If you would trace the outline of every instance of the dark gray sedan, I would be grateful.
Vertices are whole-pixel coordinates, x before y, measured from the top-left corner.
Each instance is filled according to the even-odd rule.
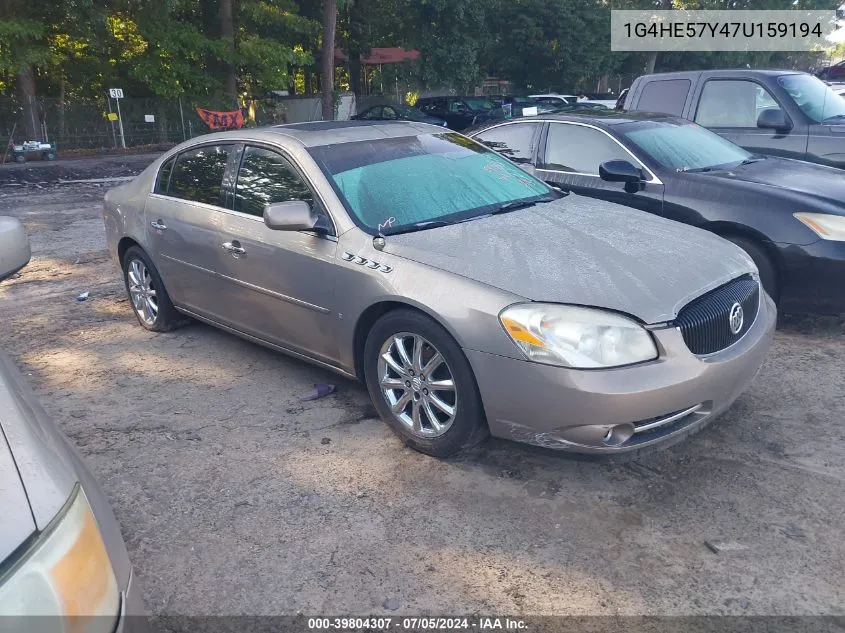
[[[559,192],[465,136],[423,123],[316,122],[214,134],[191,140],[166,153],[133,181],[107,193],[104,212],[109,249],[124,274],[127,291],[142,327],[167,332],[192,317],[366,383],[378,413],[408,445],[432,455],[448,455],[490,434],[572,451],[612,454],[668,444],[697,430],[727,408],[753,378],[766,355],[774,329],[775,307],[760,286],[755,264],[741,249],[710,233],[605,202]]]
[[[77,630],[93,633],[120,631],[127,615],[144,614],[138,582],[133,579],[132,569],[118,525],[104,495],[78,453],[48,417],[11,361],[0,352],[0,618],[3,631],[49,630]],[[26,265],[30,256],[29,242],[20,221],[0,216],[0,281]],[[62,619],[32,620],[32,615],[58,616]]]

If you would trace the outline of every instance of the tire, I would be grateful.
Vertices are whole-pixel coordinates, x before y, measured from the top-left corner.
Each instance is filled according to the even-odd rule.
[[[751,257],[759,270],[761,282],[765,290],[777,305],[779,299],[779,281],[777,271],[771,259],[759,244],[753,240],[744,237],[736,236],[726,236],[725,238],[741,248]]]
[[[26,161],[26,156],[22,154],[18,154],[14,156],[14,161],[18,163],[25,163]]]
[[[410,309],[400,309],[385,314],[374,324],[367,337],[364,352],[365,381],[373,403],[380,416],[405,444],[420,452],[437,457],[446,457],[486,439],[489,433],[475,379],[469,363],[458,345],[445,329],[427,316]],[[408,363],[402,360],[400,346],[405,350]],[[382,379],[389,382],[394,388],[383,388]],[[419,360],[414,363],[417,344],[420,350]],[[393,365],[385,361],[385,354],[393,360]],[[438,352],[442,361],[437,364],[435,356]],[[391,408],[391,401],[397,408],[396,414]],[[450,377],[454,388],[448,387]],[[437,388],[427,389],[436,383]]]
[[[52,161],[56,159],[56,153],[52,151],[48,151],[43,154],[43,158],[48,161]]]
[[[156,269],[145,252],[139,246],[132,246],[126,252],[122,262],[124,281],[130,303],[141,326],[148,330],[158,332],[167,332],[186,324],[189,320],[176,310]],[[147,297],[151,300],[151,304],[146,304]],[[149,308],[152,303],[155,309]]]

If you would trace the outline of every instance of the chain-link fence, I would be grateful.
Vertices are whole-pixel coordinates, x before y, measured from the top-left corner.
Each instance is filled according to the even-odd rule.
[[[172,100],[152,98],[138,98],[104,99],[91,102],[63,102],[56,98],[36,98],[31,109],[26,111],[16,98],[0,97],[0,147],[6,148],[11,138],[17,143],[33,140],[55,143],[60,153],[70,150],[91,150],[172,144],[212,131],[199,115],[196,108],[208,105],[187,100]],[[247,127],[320,120],[322,113],[320,96],[305,97],[271,97],[249,101],[242,109]],[[355,113],[354,97],[342,94],[337,111],[338,118],[346,118]],[[30,139],[25,119],[27,112],[34,118],[30,127],[36,130],[36,138]]]
[[[31,127],[36,129],[39,140],[55,143],[60,150],[113,148],[176,143],[207,130],[196,112],[177,101],[158,99],[125,98],[119,100],[120,117],[117,116],[118,103],[112,99],[92,102],[63,102],[55,98],[38,98],[32,103],[31,115],[33,119]],[[0,98],[0,141],[4,146],[13,138],[15,142],[31,141],[25,119],[26,111],[18,100],[11,98]]]

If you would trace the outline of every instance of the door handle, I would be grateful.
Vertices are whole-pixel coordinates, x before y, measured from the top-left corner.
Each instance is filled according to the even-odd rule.
[[[226,250],[232,254],[236,258],[246,253],[246,250],[240,246],[240,243],[236,240],[230,242],[226,242],[222,244],[222,248]]]
[[[167,227],[160,219],[155,221],[150,222],[151,227],[155,228],[154,229],[163,231],[167,229]]]

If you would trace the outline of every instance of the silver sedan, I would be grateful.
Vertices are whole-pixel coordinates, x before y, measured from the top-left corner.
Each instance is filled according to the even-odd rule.
[[[351,121],[310,123],[213,134],[194,139],[167,152],[133,181],[108,192],[103,211],[110,252],[121,269],[139,323],[148,330],[168,331],[194,318],[364,382],[380,415],[410,447],[442,457],[491,435],[577,452],[616,453],[669,444],[693,433],[726,409],[754,378],[768,350],[775,323],[775,306],[761,289],[755,264],[740,249],[710,233],[618,206],[555,190],[469,138],[424,123]]]

